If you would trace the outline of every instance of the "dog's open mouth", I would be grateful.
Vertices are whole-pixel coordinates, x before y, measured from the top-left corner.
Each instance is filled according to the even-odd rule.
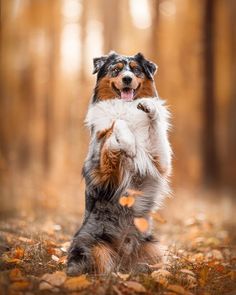
[[[129,87],[125,87],[121,89],[116,88],[114,84],[112,84],[112,86],[115,91],[119,96],[122,99],[126,101],[131,101],[133,100],[138,89],[140,85],[135,89]]]

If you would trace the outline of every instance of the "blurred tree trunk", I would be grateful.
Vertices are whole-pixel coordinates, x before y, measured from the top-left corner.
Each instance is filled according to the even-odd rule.
[[[215,0],[205,0],[204,30],[204,40],[205,44],[204,57],[204,67],[205,77],[203,109],[203,179],[206,185],[213,186],[218,183],[219,171],[217,155],[217,147],[215,129],[215,102],[214,79],[214,36],[215,8]]]
[[[150,6],[151,4],[152,20],[151,33],[150,37],[149,54],[150,58],[154,61],[157,61],[159,57],[160,52],[159,51],[158,40],[160,39],[158,38],[159,32],[159,1],[157,0],[152,0]]]
[[[82,83],[85,82],[86,78],[86,70],[85,72],[86,66],[86,45],[87,27],[88,13],[89,5],[89,1],[83,0],[82,3],[83,8],[80,25],[81,29],[81,65],[80,78]],[[80,54],[79,51],[78,54]]]
[[[104,34],[104,43],[103,47],[106,54],[110,51],[113,50],[119,51],[120,50],[119,43],[121,42],[119,29],[120,27],[120,1],[114,0],[103,0],[102,10],[103,14]]]
[[[228,138],[227,143],[229,150],[227,157],[227,174],[224,180],[226,183],[236,188],[236,134],[235,130],[236,124],[236,18],[235,20],[236,12],[236,0],[231,0],[227,2],[228,4],[228,9],[230,29],[230,44],[229,44],[231,52],[230,57],[230,78],[231,76],[230,83],[230,99],[228,109],[228,122],[227,127],[228,134],[227,138]]]
[[[55,139],[55,132],[57,124],[55,116],[55,113],[58,105],[60,105],[60,97],[56,97],[55,88],[56,90],[57,85],[56,81],[58,77],[58,67],[60,63],[59,47],[61,28],[60,10],[60,6],[58,2],[51,3],[47,3],[48,9],[47,15],[48,21],[47,20],[48,27],[44,28],[47,32],[47,42],[51,44],[47,53],[47,59],[49,71],[49,75],[48,79],[50,87],[47,87],[45,95],[44,116],[43,118],[45,126],[45,134],[43,144],[43,149],[44,171],[49,172],[52,167],[52,155],[53,153],[52,146]]]

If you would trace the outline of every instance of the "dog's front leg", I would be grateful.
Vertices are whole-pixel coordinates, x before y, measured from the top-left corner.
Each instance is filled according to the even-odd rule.
[[[129,157],[134,157],[136,152],[135,139],[134,135],[132,133],[129,128],[127,124],[124,120],[117,119],[114,123],[111,135],[106,141],[104,145],[105,149],[112,151],[122,151]]]
[[[111,128],[106,131],[108,132],[102,132],[105,138],[103,146],[101,148],[100,158],[99,177],[101,182],[112,181],[119,184],[123,178],[125,172],[124,167],[125,165],[127,169],[127,160],[134,157],[136,152],[135,139],[126,122],[122,120],[116,120],[113,124]]]
[[[168,138],[168,112],[165,107],[159,104],[156,100],[152,99],[148,99],[144,98],[138,103],[137,108],[146,113],[149,118],[150,122],[149,134],[151,146],[151,151],[153,158],[154,163],[160,173],[164,175],[168,175],[171,171],[171,158],[172,152]]]

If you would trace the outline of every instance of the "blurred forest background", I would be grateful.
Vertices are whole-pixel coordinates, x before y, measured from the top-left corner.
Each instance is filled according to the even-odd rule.
[[[236,186],[236,16],[236,0],[206,0],[202,1],[184,0],[60,0],[53,1],[38,0],[1,0],[1,58],[0,121],[0,212],[29,212],[50,209],[54,210],[83,211],[84,193],[84,185],[81,175],[81,170],[88,146],[89,135],[83,123],[96,78],[92,74],[92,58],[108,53],[112,49],[125,55],[131,55],[141,52],[160,66],[155,79],[160,97],[166,99],[173,115],[171,138],[174,152],[173,195],[180,191],[187,190],[190,194],[197,189],[212,188],[224,194],[234,194]]]

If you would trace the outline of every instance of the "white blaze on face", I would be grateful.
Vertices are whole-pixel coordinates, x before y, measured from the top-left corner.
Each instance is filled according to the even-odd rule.
[[[123,89],[119,90],[121,91],[121,99],[125,100],[126,101],[132,101],[134,97],[134,89],[132,87],[132,83],[131,81],[130,85],[125,85],[125,83]],[[133,81],[134,75],[132,72],[128,71],[124,71],[122,74],[122,78],[121,79],[124,77],[128,77],[132,78],[132,82]]]

